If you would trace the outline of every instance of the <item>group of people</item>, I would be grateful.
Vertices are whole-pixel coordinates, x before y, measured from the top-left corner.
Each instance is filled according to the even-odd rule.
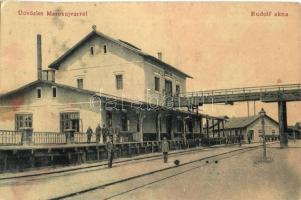
[[[95,130],[96,142],[97,143],[105,143],[106,145],[107,154],[108,162],[108,167],[111,168],[112,168],[113,159],[115,150],[115,143],[119,141],[119,139],[120,129],[118,125],[115,129],[111,127],[107,128],[104,123],[102,127],[98,124]],[[93,134],[93,131],[91,127],[89,126],[86,132],[87,136],[87,143],[91,143],[91,139]]]
[[[99,141],[99,138],[102,136],[107,139],[103,142],[106,143],[106,147],[108,163],[108,168],[112,168],[113,161],[115,150],[115,142],[113,138],[114,134],[108,134],[111,132],[106,132],[106,129],[104,128],[100,128],[100,126],[98,125],[95,131],[96,137],[97,139],[95,140]],[[166,138],[167,137],[164,137],[162,142],[161,149],[162,150],[164,163],[167,163],[168,161],[169,144]],[[89,143],[91,141],[91,137],[93,133],[92,129],[89,127],[87,131],[88,139]],[[103,127],[105,127],[104,125]]]
[[[107,143],[106,141],[106,146],[108,162],[108,168],[112,168],[114,154],[115,152],[115,145],[113,141],[112,142],[112,137],[109,137]],[[166,162],[167,164],[168,160],[169,144],[166,137],[164,137],[161,145],[161,149],[163,154],[163,160],[165,164]]]
[[[95,130],[96,139],[96,143],[101,143],[101,139],[102,137],[102,142],[106,144],[107,155],[108,161],[108,168],[112,168],[113,159],[115,150],[115,143],[118,142],[119,138],[120,129],[118,125],[115,129],[111,127],[107,128],[104,123],[102,127],[101,127],[99,123]],[[163,155],[163,159],[164,163],[167,163],[168,161],[169,144],[166,137],[164,137],[162,142],[161,144],[161,148]],[[93,131],[90,126],[89,126],[86,133],[87,133],[87,142],[91,144],[91,140],[93,133]],[[241,145],[243,139],[241,135],[238,138],[239,144]],[[248,142],[250,145],[251,141],[251,135],[248,135]]]
[[[119,139],[120,129],[118,125],[115,129],[112,127],[107,128],[105,124],[103,124],[102,128],[99,123],[95,129],[96,143],[106,143],[106,142],[110,136],[114,142],[118,142]],[[91,139],[93,134],[93,131],[91,127],[89,126],[86,132],[87,136],[87,143],[91,143]]]
[[[112,168],[114,154],[115,152],[115,144],[119,139],[120,129],[118,125],[115,129],[111,127],[107,128],[104,123],[102,127],[101,127],[99,123],[95,129],[96,143],[105,143],[106,145],[107,154],[108,162],[108,168]],[[168,163],[168,158],[169,144],[166,137],[164,137],[162,142],[161,149],[162,150],[164,163]],[[91,139],[93,134],[93,129],[89,126],[86,132],[87,136],[87,143],[91,143]]]

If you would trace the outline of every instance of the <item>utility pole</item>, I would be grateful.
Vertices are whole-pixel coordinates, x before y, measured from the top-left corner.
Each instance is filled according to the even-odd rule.
[[[262,108],[260,112],[259,112],[261,119],[262,130],[263,146],[263,159],[266,160],[266,145],[265,130],[265,122],[264,120],[266,113],[263,108]]]
[[[250,116],[249,107],[249,101],[247,101],[247,108],[248,118]]]

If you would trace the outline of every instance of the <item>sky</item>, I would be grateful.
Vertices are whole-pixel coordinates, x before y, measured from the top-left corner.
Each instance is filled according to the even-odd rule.
[[[214,3],[197,2],[141,3],[60,3],[6,2],[1,5],[1,48],[0,93],[17,88],[36,79],[36,34],[42,34],[42,57],[43,69],[47,68],[50,63],[90,32],[92,25],[96,25],[98,31],[117,39],[128,41],[148,53],[155,56],[158,52],[162,52],[164,61],[191,75],[193,79],[187,79],[187,91],[195,91],[213,89],[235,88],[239,87],[269,85],[301,83],[301,32],[300,28],[301,13],[300,4],[296,3],[228,3],[224,2]],[[210,105],[203,108],[203,112],[214,115],[247,116],[247,102],[232,105]],[[301,102],[289,102],[288,107],[288,124],[293,124],[297,121],[301,121]],[[256,115],[262,107],[277,121],[277,104],[273,103],[265,104],[256,102],[255,110]],[[87,16],[67,17],[63,16],[59,17],[47,16],[47,11],[80,12],[87,12]],[[19,15],[25,12],[43,12],[43,16]],[[271,12],[271,16],[252,16],[252,12],[262,14]],[[277,12],[289,14],[287,16],[273,16]],[[253,102],[249,102],[251,115],[254,111]]]

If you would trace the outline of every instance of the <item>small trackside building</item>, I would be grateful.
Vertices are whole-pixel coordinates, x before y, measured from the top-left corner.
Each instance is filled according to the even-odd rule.
[[[245,117],[235,117],[226,119],[224,130],[226,135],[229,136],[237,136],[241,135],[243,140],[247,143],[248,137],[249,134],[253,142],[257,142],[262,141],[262,128],[261,119],[260,115],[253,115],[255,116]],[[279,127],[278,122],[273,119],[267,115],[266,114],[264,118],[265,126],[265,135],[268,136],[273,137],[271,136],[278,137],[279,135]]]
[[[246,143],[248,140],[248,136],[250,136],[252,142],[257,142],[262,141],[262,128],[261,119],[260,115],[253,115],[255,116],[243,117],[236,117],[230,118],[227,116],[215,117],[220,119],[220,121],[212,120],[207,120],[203,126],[203,132],[207,134],[207,137],[212,138],[220,137],[221,135],[224,137],[230,137],[234,136],[236,137],[240,136]],[[265,128],[265,134],[268,139],[277,139],[279,136],[279,127],[278,122],[273,119],[266,114],[264,118]]]

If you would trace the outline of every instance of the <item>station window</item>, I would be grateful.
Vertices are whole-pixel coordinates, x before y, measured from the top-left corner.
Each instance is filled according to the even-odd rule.
[[[162,131],[162,127],[161,116],[157,115],[156,120],[156,131],[159,132],[159,129],[161,133]]]
[[[93,55],[94,55],[94,47],[92,45],[90,48],[90,54]]]
[[[187,132],[192,133],[193,133],[193,120],[192,119],[188,119],[187,121],[186,119],[186,124]]]
[[[160,78],[159,77],[155,77],[154,79],[155,83],[155,91],[160,91]]]
[[[180,93],[180,85],[176,85],[176,95],[179,95]]]
[[[41,88],[37,88],[37,98],[41,98],[42,93],[42,89]]]
[[[77,79],[77,87],[81,89],[83,89],[83,79],[81,78],[79,79]]]
[[[105,45],[104,44],[103,49],[104,53],[107,53],[107,46]]]
[[[52,87],[52,96],[55,97],[57,96],[57,88],[56,87]]]
[[[137,114],[137,132],[140,132],[140,121],[139,114]]]
[[[179,133],[183,132],[183,122],[181,118],[177,118],[177,132]]]
[[[116,89],[118,90],[122,90],[123,88],[123,75],[120,74],[115,76],[116,82]]]
[[[127,113],[122,113],[121,118],[121,130],[124,131],[128,131],[128,120]]]
[[[31,113],[29,114],[16,114],[15,116],[15,120],[16,124],[15,125],[15,129],[18,130],[21,128],[23,128],[27,127],[32,128],[32,115]]]
[[[60,113],[60,128],[61,132],[63,132],[68,129],[72,129],[78,132],[79,132],[80,128],[80,123],[79,112],[63,112],[65,113]]]
[[[107,112],[106,115],[106,124],[108,128],[111,127],[112,127],[112,112]]]

